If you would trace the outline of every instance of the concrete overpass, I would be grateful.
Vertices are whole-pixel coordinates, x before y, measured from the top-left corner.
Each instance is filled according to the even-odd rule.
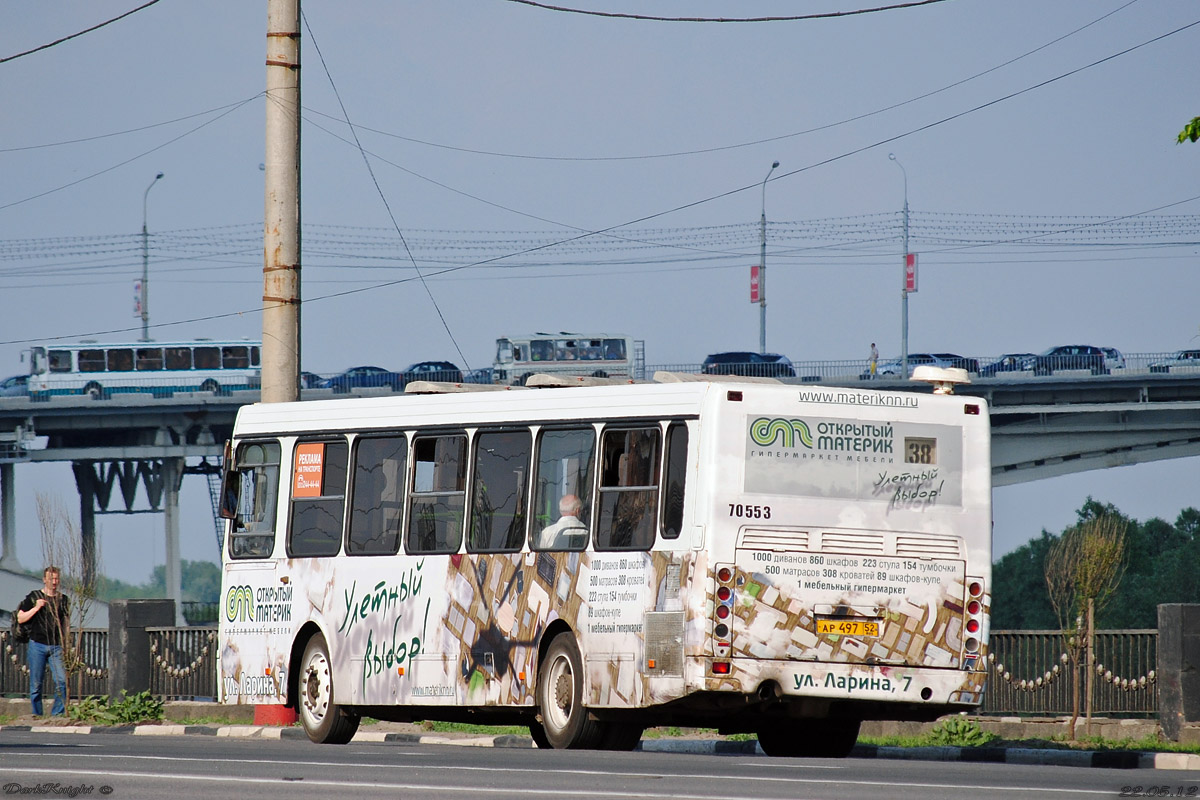
[[[180,599],[180,486],[185,475],[205,477],[213,493],[221,451],[240,405],[259,400],[256,390],[223,395],[195,392],[157,399],[148,394],[125,394],[102,400],[80,397],[59,397],[36,403],[24,397],[0,399],[0,568],[16,566],[16,467],[22,463],[71,462],[80,501],[81,556],[85,572],[94,568],[96,515],[163,513],[168,596]],[[1200,455],[1200,373],[1172,374],[1137,371],[1103,376],[1065,374],[977,379],[957,392],[986,398],[991,409],[993,484],[998,487],[1090,470]],[[851,376],[789,381],[812,390],[846,387],[928,392],[930,387],[889,377],[867,381]],[[327,390],[304,390],[304,399],[332,396]]]

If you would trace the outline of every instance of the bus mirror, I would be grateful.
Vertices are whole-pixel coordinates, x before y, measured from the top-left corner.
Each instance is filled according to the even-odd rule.
[[[239,501],[240,476],[233,461],[231,442],[227,441],[224,449],[223,466],[223,472],[218,512],[219,518],[236,520]]]

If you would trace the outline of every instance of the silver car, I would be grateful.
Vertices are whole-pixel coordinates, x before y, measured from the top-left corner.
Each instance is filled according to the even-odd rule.
[[[28,393],[28,374],[23,375],[17,375],[6,378],[0,381],[0,397],[21,396],[26,396]]]
[[[1154,362],[1149,365],[1150,372],[1157,373],[1169,372],[1173,369],[1188,368],[1200,369],[1200,349],[1186,349],[1177,352],[1172,357]]]

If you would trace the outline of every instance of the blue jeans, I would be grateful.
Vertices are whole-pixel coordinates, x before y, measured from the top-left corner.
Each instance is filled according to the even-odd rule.
[[[27,643],[27,660],[30,676],[30,696],[33,715],[43,716],[42,688],[46,666],[49,662],[55,693],[51,716],[61,716],[65,714],[66,687],[66,676],[63,658],[62,647],[58,645],[47,645],[31,640]]]

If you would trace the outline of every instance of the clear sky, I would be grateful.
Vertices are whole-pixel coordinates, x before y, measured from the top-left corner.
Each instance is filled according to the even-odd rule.
[[[864,359],[873,340],[885,359],[900,351],[901,210],[907,192],[912,250],[920,254],[920,290],[911,296],[909,348],[987,356],[1080,341],[1145,354],[1199,345],[1200,144],[1176,145],[1177,132],[1200,111],[1195,90],[1200,9],[1185,0],[1098,0],[1092,3],[956,0],[834,19],[758,22],[664,22],[571,14],[505,1],[303,3],[303,367],[324,374],[362,363],[398,368],[417,360],[446,358],[472,368],[489,364],[497,335],[533,330],[616,330],[644,339],[649,364],[698,363],[708,351],[758,348],[759,316],[748,297],[748,267],[758,260],[760,213],[768,217],[768,347],[798,360]],[[22,371],[21,350],[52,337],[137,339],[132,283],[140,277],[142,213],[151,233],[151,321],[155,339],[260,335],[266,2],[163,0],[104,27],[27,55],[17,55],[126,14],[141,0],[8,0],[0,45],[0,376]],[[1007,552],[1045,529],[1060,531],[1089,494],[1143,520],[1200,504],[1200,458],[1081,474],[994,491],[997,553]],[[872,7],[843,0],[702,2],[588,0],[575,8],[668,16],[765,17]],[[141,582],[162,558],[161,517],[100,518],[103,566],[114,576]],[[40,563],[32,494],[51,491],[77,507],[68,465],[18,467],[20,560]],[[184,487],[184,558],[217,558],[204,483],[190,477]]]

